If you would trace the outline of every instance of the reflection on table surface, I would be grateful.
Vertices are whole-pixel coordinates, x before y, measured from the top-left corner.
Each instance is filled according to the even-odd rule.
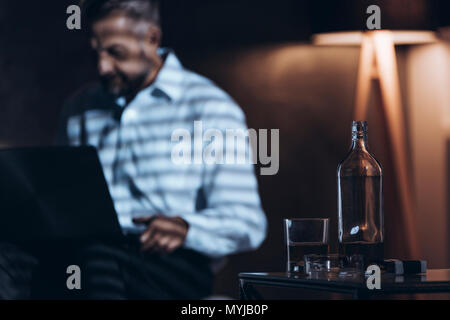
[[[296,280],[328,281],[335,282],[345,282],[356,283],[364,281],[365,282],[368,277],[363,274],[365,273],[348,271],[336,271],[330,272],[318,271],[310,274],[281,272],[257,273],[241,273],[240,277],[260,278],[289,281],[289,279]],[[425,273],[417,274],[397,275],[390,273],[386,273],[382,272],[381,277],[382,284],[402,284],[429,283],[427,284],[436,283],[446,283],[450,282],[450,269],[430,269]]]

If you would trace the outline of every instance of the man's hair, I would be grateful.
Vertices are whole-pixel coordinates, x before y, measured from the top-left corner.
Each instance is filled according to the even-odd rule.
[[[108,15],[114,11],[119,11],[131,18],[132,18],[138,21],[145,21],[151,23],[160,27],[160,23],[159,0],[81,0],[81,6],[85,21],[88,27],[90,28],[94,22]]]

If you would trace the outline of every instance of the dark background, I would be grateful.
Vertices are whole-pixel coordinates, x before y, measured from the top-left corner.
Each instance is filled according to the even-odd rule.
[[[231,256],[227,265],[217,276],[215,293],[237,297],[237,273],[244,271],[279,271],[285,268],[285,253],[283,243],[282,219],[288,217],[329,217],[331,221],[331,249],[336,250],[337,230],[336,167],[348,152],[359,51],[359,47],[314,47],[308,41],[312,32],[324,24],[321,19],[337,17],[325,9],[329,2],[315,1],[313,6],[304,1],[285,0],[273,1],[209,1],[205,0],[179,1],[163,1],[162,9],[164,46],[173,47],[185,67],[210,78],[234,98],[245,111],[249,128],[280,129],[280,170],[276,176],[258,176],[261,196],[269,224],[268,237],[260,249],[254,252]],[[49,145],[52,141],[63,102],[72,93],[87,82],[96,80],[95,62],[91,58],[89,46],[83,31],[71,31],[66,28],[66,6],[77,4],[76,0],[52,1],[1,1],[0,7],[0,146]],[[400,257],[404,255],[401,223],[398,219],[398,205],[383,117],[374,107],[369,114],[369,140],[373,151],[384,167],[385,183],[386,250],[388,256]]]

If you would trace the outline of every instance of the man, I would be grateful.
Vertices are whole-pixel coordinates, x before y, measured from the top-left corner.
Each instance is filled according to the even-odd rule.
[[[213,129],[224,134],[230,129],[246,129],[245,119],[241,110],[228,95],[207,79],[184,69],[172,51],[160,48],[161,33],[157,3],[147,0],[88,0],[83,3],[83,19],[89,32],[91,45],[98,57],[98,69],[102,84],[85,88],[68,101],[63,111],[58,140],[59,144],[96,146],[122,228],[130,240],[128,244],[116,247],[98,244],[83,248],[80,255],[84,289],[88,298],[179,298],[198,299],[211,293],[214,266],[229,254],[255,249],[262,243],[266,234],[266,219],[261,207],[253,168],[249,161],[245,164],[182,162],[174,161],[173,133],[183,129],[194,136],[194,121],[201,121],[203,130]],[[191,154],[203,154],[207,144],[182,141],[193,147]],[[12,261],[7,254],[15,251],[7,246],[0,249],[0,261]],[[14,277],[0,269],[0,277],[6,278],[7,288],[14,288]],[[249,147],[236,144],[232,153],[250,155]],[[15,290],[9,297],[24,297],[29,290]],[[22,284],[32,276],[26,272],[19,277]],[[37,264],[28,255],[29,265]]]

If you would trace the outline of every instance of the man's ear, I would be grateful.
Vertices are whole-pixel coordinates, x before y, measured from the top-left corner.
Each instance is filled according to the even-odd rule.
[[[148,38],[151,44],[158,47],[161,45],[162,35],[161,29],[159,27],[155,26],[150,26],[149,29]]]

